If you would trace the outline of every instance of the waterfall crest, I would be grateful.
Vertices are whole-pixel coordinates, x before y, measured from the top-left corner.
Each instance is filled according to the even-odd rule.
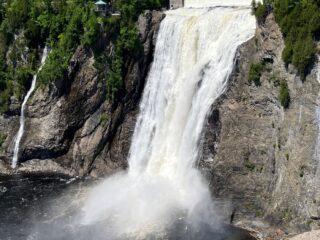
[[[210,7],[218,6],[235,7],[244,6],[248,7],[251,3],[251,1],[245,0],[224,0],[226,1],[218,0],[184,0],[185,6],[186,7],[193,7],[197,8]],[[261,2],[260,0],[256,0],[256,2]]]
[[[195,166],[198,159],[199,143],[203,127],[211,107],[215,100],[222,94],[226,87],[228,78],[232,72],[237,49],[240,45],[254,36],[255,28],[255,20],[249,7],[250,3],[246,2],[248,7],[237,7],[185,8],[167,12],[167,16],[161,24],[158,36],[154,59],[145,88],[135,129],[129,156],[129,168],[127,173],[115,175],[93,189],[83,208],[82,224],[90,225],[103,221],[107,222],[106,226],[116,237],[120,235],[145,237],[152,233],[165,231],[170,226],[174,225],[177,219],[182,220],[195,227],[205,224],[213,227],[218,225],[208,187]]]
[[[25,121],[25,110],[28,100],[35,89],[37,80],[37,75],[36,73],[33,77],[31,86],[26,95],[23,102],[21,107],[20,122],[20,126],[17,134],[15,139],[14,152],[12,161],[11,166],[12,168],[16,168],[18,161],[20,143],[24,133]],[[46,59],[48,55],[48,49],[46,46],[43,51],[42,57],[41,60],[41,64],[38,70],[38,72],[40,72],[45,63]]]

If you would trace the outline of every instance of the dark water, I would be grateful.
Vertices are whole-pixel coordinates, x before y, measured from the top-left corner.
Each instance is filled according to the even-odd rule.
[[[82,201],[76,201],[84,195],[83,191],[89,187],[93,180],[87,179],[71,179],[65,176],[53,175],[49,176],[33,175],[17,175],[15,176],[0,176],[0,240],[110,240],[116,239],[106,233],[105,223],[97,224],[94,226],[74,226],[70,223],[78,217],[77,210]],[[227,225],[217,230],[212,230],[206,226],[202,226],[196,230],[187,227],[185,223],[181,222],[177,222],[170,231],[169,235],[160,239],[185,240],[254,240],[244,231]],[[147,240],[157,240],[161,238],[155,236],[148,236]]]

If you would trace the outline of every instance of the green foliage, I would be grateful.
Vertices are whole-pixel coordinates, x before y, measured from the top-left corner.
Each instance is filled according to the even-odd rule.
[[[253,0],[251,5],[252,7],[252,11],[253,15],[255,15],[259,24],[263,24],[264,23],[266,18],[268,14],[267,4],[266,1],[263,1],[263,3],[259,2],[257,4],[255,0]]]
[[[259,24],[263,24],[268,13],[268,6],[273,6],[275,16],[285,39],[285,47],[282,54],[282,57],[286,65],[293,64],[297,69],[300,76],[304,80],[315,60],[316,49],[315,47],[314,40],[320,38],[320,4],[318,0],[263,0],[262,4],[253,0],[252,5],[252,12],[256,17]]]
[[[244,164],[247,169],[251,171],[252,171],[256,168],[255,164],[249,161],[245,161]]]
[[[39,83],[46,84],[59,80],[63,80],[72,55],[77,47],[81,44],[88,48],[92,48],[97,53],[100,49],[96,49],[99,42],[100,36],[109,36],[115,46],[113,56],[96,57],[101,60],[105,58],[107,65],[98,63],[102,70],[111,69],[107,75],[107,91],[109,97],[114,97],[123,86],[124,65],[128,59],[140,57],[141,47],[135,22],[139,16],[145,9],[160,9],[166,2],[162,0],[117,0],[115,8],[122,13],[120,17],[108,16],[104,18],[96,15],[94,1],[89,0],[2,0],[0,3],[0,111],[7,111],[10,98],[14,93],[18,98],[22,96],[29,85],[32,74],[37,71],[39,59],[39,46],[49,45],[52,50],[45,65],[39,75]],[[24,40],[24,45],[17,46],[17,51],[7,54],[15,42],[14,37],[20,35]],[[32,57],[26,61],[21,61],[21,53],[27,48]]]
[[[2,146],[5,141],[7,137],[7,135],[5,134],[0,133],[0,147],[2,147]]]
[[[282,30],[285,40],[285,48],[283,52],[282,57],[285,63],[288,64],[292,63],[297,69],[300,76],[301,76],[303,80],[308,73],[310,67],[314,63],[316,50],[314,40],[319,37],[320,29],[320,7],[319,1],[315,0],[306,1],[304,0],[274,0],[274,11],[276,19]]]
[[[292,209],[286,208],[284,209],[282,209],[280,213],[281,215],[282,220],[286,222],[291,222],[294,218],[294,213]]]
[[[103,127],[105,127],[109,121],[110,120],[110,116],[106,113],[102,113],[100,117],[100,121]]]
[[[279,87],[280,85],[281,80],[279,76],[279,73],[277,72],[273,72],[270,77],[271,82],[272,82],[275,87]]]
[[[287,82],[285,80],[281,80],[280,84],[279,93],[279,100],[281,104],[284,108],[288,108],[290,103],[290,94]]]
[[[103,21],[100,19],[95,15],[91,15],[86,23],[85,22],[84,29],[84,33],[81,39],[81,44],[85,46],[93,46],[96,42],[98,40],[97,38],[99,34],[99,29],[100,25],[99,22]]]
[[[166,5],[165,1],[159,0],[129,0],[131,1],[123,0],[119,0],[115,3],[117,4],[117,9],[121,11],[122,16],[122,20],[125,22],[136,21],[138,16],[145,10],[148,9],[159,9],[163,6]]]
[[[256,168],[255,164],[250,161],[250,152],[248,151],[244,153],[244,166],[250,171],[256,170],[254,169]]]
[[[315,55],[315,45],[313,41],[313,39],[310,33],[306,35],[303,35],[295,44],[293,49],[292,62],[296,67],[299,73],[304,80],[308,70],[308,66],[312,65],[314,61]]]
[[[285,155],[286,160],[289,161],[290,156],[289,155],[287,152]]]
[[[34,72],[33,72],[31,68],[23,66],[21,67],[16,68],[15,73],[15,78],[16,82],[17,82],[22,86],[26,88],[31,84],[32,77]]]
[[[47,84],[55,81],[59,79],[63,79],[67,69],[69,61],[71,57],[71,54],[67,52],[63,52],[63,50],[59,48],[53,50],[48,57],[46,63],[38,75],[39,81],[43,84]]]
[[[2,91],[0,93],[0,113],[8,111],[9,105],[10,96],[12,96],[14,92],[14,85],[12,81],[13,80],[6,80],[6,88]]]
[[[257,86],[260,86],[261,84],[260,80],[262,73],[262,72],[264,68],[264,64],[261,60],[260,62],[251,64],[249,72],[249,83],[253,83],[252,82]]]
[[[107,75],[107,92],[108,98],[114,98],[118,91],[122,88],[123,84],[124,65],[127,60],[131,58],[135,59],[138,58],[142,51],[140,42],[139,37],[138,30],[135,23],[138,17],[144,10],[149,9],[158,9],[165,4],[165,1],[155,0],[133,0],[129,1],[123,0],[119,0],[116,7],[121,13],[121,18],[119,19],[111,18],[108,22],[109,26],[112,20],[113,25],[119,25],[116,29],[118,32],[115,42],[115,52],[114,56],[110,59],[109,64],[110,65],[108,74]]]
[[[306,169],[307,171],[307,166],[306,165],[302,165],[301,167],[300,165],[299,171],[299,175],[302,179],[304,177],[305,173]]]

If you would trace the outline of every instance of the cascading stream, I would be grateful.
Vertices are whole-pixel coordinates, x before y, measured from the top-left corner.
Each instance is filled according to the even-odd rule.
[[[192,0],[186,0],[186,8],[166,12],[166,17],[161,24],[158,36],[154,59],[144,91],[143,98],[140,107],[140,113],[136,124],[129,157],[129,167],[128,172],[111,177],[95,188],[91,193],[83,209],[82,224],[90,225],[103,221],[107,222],[108,234],[114,238],[121,236],[138,236],[142,238],[152,233],[164,231],[178,219],[183,218],[187,223],[196,227],[203,224],[218,226],[208,186],[195,166],[199,151],[199,142],[205,121],[213,103],[225,90],[229,76],[232,72],[237,49],[240,45],[254,36],[256,24],[255,19],[251,14],[250,1],[242,1],[237,5],[235,1],[230,1],[231,7],[207,7],[218,5],[228,5],[229,1],[205,1],[201,8],[200,1]],[[197,8],[187,8],[193,4],[197,4]]]
[[[37,80],[37,74],[33,76],[33,77],[31,86],[25,97],[21,107],[20,124],[20,126],[17,134],[16,137],[14,148],[14,152],[12,161],[11,166],[12,168],[16,168],[18,161],[19,150],[20,144],[22,138],[24,133],[25,123],[25,110],[28,100],[35,89]],[[39,67],[38,72],[40,72],[45,63],[46,59],[48,55],[48,49],[49,48],[45,47],[42,55],[40,69]]]

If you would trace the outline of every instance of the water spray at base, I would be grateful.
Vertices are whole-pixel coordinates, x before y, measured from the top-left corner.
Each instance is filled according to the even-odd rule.
[[[111,177],[93,189],[82,210],[83,214],[80,222],[85,226],[103,223],[107,232],[113,239],[122,238],[143,238],[156,233],[160,234],[169,231],[171,227],[181,220],[186,228],[199,233],[205,225],[209,230],[219,228],[218,220],[212,203],[208,185],[195,166],[199,156],[199,143],[203,127],[211,107],[215,100],[224,92],[229,77],[234,67],[234,61],[238,47],[254,36],[256,24],[248,3],[246,7],[241,7],[185,8],[167,12],[166,17],[161,24],[158,36],[154,60],[145,88],[142,101],[140,105],[140,113],[137,121],[130,151],[128,172]]]

